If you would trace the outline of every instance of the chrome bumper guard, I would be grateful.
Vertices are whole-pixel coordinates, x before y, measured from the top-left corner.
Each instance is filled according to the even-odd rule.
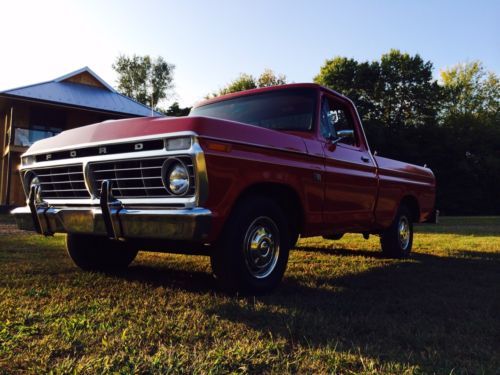
[[[113,239],[141,238],[196,241],[202,241],[208,237],[212,215],[210,210],[202,208],[183,209],[155,208],[140,209],[124,208],[121,202],[112,196],[112,186],[110,181],[106,180],[102,183],[101,190],[100,207],[93,206],[77,207],[54,207],[49,205],[40,198],[40,185],[31,186],[27,206],[14,209],[11,213],[15,216],[19,229],[36,231],[41,234],[48,236],[58,233],[74,233],[98,235],[103,235]]]

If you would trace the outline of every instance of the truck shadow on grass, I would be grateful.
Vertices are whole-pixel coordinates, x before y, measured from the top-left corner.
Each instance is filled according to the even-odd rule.
[[[260,301],[268,307],[261,310],[235,311],[233,306],[228,306],[225,312],[219,314],[231,320],[239,321],[265,332],[270,331],[275,336],[286,337],[290,342],[320,348],[327,346],[340,350],[356,352],[385,361],[413,364],[432,371],[439,369],[448,372],[454,368],[471,369],[475,372],[481,372],[481,366],[493,372],[500,364],[496,347],[499,337],[500,260],[444,258],[416,253],[412,261],[400,262],[363,272],[340,277],[320,277],[313,280],[303,280],[299,277],[289,278],[277,295],[264,297]],[[342,249],[332,252],[336,255],[380,257],[377,253],[369,251],[356,251]],[[314,251],[326,252],[322,248]]]
[[[206,272],[180,269],[173,265],[163,264],[160,268],[158,265],[152,266],[141,264],[130,266],[127,270],[109,274],[112,276],[121,278],[130,281],[138,281],[154,287],[164,287],[176,289],[181,289],[188,292],[200,294],[205,293],[209,293],[217,290],[216,282],[210,272]]]
[[[287,350],[293,351],[297,345],[308,348],[349,352],[377,359],[383,363],[388,362],[419,366],[423,371],[485,373],[496,373],[500,367],[500,357],[496,348],[500,338],[500,259],[498,254],[471,252],[463,250],[458,257],[440,257],[416,253],[410,261],[385,263],[380,267],[342,277],[293,275],[285,278],[284,283],[272,295],[223,299],[205,310],[207,314],[214,314],[223,319],[244,324],[266,337],[283,338],[287,343]],[[172,286],[199,293],[209,293],[216,287],[209,273],[166,269],[157,272],[148,266],[134,266],[124,277],[145,282]],[[304,250],[333,254],[332,262],[342,262],[342,256],[381,257],[378,253],[366,250],[330,249],[309,248]],[[248,302],[242,304],[242,298]]]

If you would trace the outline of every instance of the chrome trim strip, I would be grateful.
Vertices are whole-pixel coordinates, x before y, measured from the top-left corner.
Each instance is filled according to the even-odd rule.
[[[198,136],[195,132],[191,131],[183,131],[181,132],[165,133],[142,136],[115,139],[111,140],[90,142],[61,147],[58,148],[46,149],[41,152],[31,153],[30,154],[29,150],[20,156],[22,157],[27,156],[38,155],[42,155],[48,153],[69,150],[74,150],[89,147],[104,145],[119,144],[133,142],[143,140],[149,140],[169,138],[176,138],[184,136],[190,136],[194,137]],[[69,160],[67,159],[60,159],[63,160]],[[152,150],[155,151],[160,151],[158,150]]]
[[[143,204],[152,205],[158,204],[163,205],[170,205],[168,204],[176,205],[181,204],[188,208],[194,207],[196,200],[196,196],[186,198],[171,197],[163,198],[142,198],[124,199],[120,199],[123,205],[145,205]],[[91,205],[99,206],[99,199],[94,197],[93,199],[66,199],[62,198],[58,199],[43,199],[48,203],[53,206],[60,207],[67,205],[79,205],[84,206],[88,205],[93,206]]]
[[[199,206],[204,205],[208,197],[209,191],[208,174],[205,160],[205,156],[203,151],[199,143],[198,138],[194,138],[194,143],[193,141],[192,147],[194,154],[194,163],[195,179],[195,198],[194,205]]]
[[[93,186],[90,168],[90,163],[85,161],[82,164],[82,169],[84,177],[85,185],[86,188],[90,195],[91,201],[96,200],[98,199],[94,193],[92,186]],[[66,199],[65,202],[69,202]]]
[[[23,171],[29,169],[34,169],[50,167],[65,166],[75,164],[106,161],[110,161],[145,158],[163,156],[172,156],[181,154],[192,155],[193,151],[192,148],[184,150],[176,151],[156,150],[128,153],[103,155],[99,155],[84,157],[78,157],[67,159],[62,159],[50,161],[44,161],[31,164],[32,165],[22,166],[20,170]]]

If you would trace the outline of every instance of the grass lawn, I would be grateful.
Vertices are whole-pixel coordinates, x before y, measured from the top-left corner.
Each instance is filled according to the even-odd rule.
[[[366,241],[359,235],[349,235],[338,241],[326,241],[319,238],[303,239],[291,254],[288,270],[281,286],[271,295],[256,297],[229,296],[218,292],[211,276],[208,258],[165,254],[141,253],[126,273],[115,275],[80,272],[66,256],[62,234],[49,238],[13,231],[8,217],[2,216],[0,222],[0,373],[62,373],[73,372],[96,373],[142,373],[146,372],[175,373],[260,373],[417,374],[421,373],[456,374],[500,374],[500,217],[444,218],[439,226],[419,225],[415,236],[413,258],[401,262],[380,257],[378,237]]]

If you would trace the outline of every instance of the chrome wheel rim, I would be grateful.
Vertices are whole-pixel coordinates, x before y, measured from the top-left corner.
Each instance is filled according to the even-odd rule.
[[[406,250],[409,244],[410,240],[410,225],[407,217],[404,216],[400,218],[398,229],[399,237],[400,244],[402,249]]]
[[[271,218],[262,216],[254,220],[249,226],[246,232],[243,247],[244,255],[245,259],[245,263],[250,274],[257,279],[265,278],[271,274],[275,268],[278,261],[280,246],[280,239],[278,227]]]

